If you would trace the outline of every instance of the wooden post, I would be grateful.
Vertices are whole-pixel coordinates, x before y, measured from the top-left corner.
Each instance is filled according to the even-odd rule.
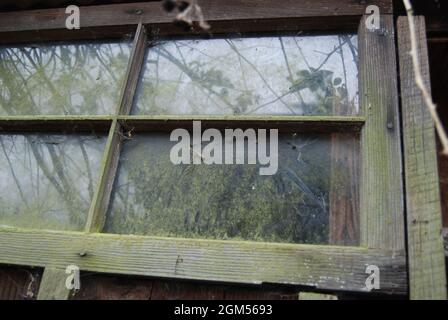
[[[415,82],[413,67],[410,54],[411,48],[408,22],[407,17],[398,17],[398,40],[401,84],[403,131],[406,190],[409,277],[411,299],[447,299],[444,252],[442,234],[441,211],[435,135],[433,121],[422,97],[421,92]],[[430,83],[425,22],[424,17],[415,17],[416,28],[419,50],[419,59],[421,70],[426,86],[430,87]]]
[[[67,275],[64,269],[46,267],[43,275],[37,299],[40,300],[65,300],[69,298],[71,291],[66,288],[66,281]]]

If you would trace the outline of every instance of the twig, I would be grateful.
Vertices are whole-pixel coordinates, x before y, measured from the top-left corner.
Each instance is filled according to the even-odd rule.
[[[199,27],[203,29],[204,30],[208,30],[210,29],[210,25],[205,21],[202,11],[201,7],[197,4],[197,0],[190,0],[189,2],[190,4],[185,10],[177,15],[177,20],[183,21],[187,23],[188,25],[192,26],[195,19],[198,21]]]
[[[421,72],[421,68],[418,57],[418,53],[417,40],[414,21],[413,8],[409,0],[403,0],[407,13],[408,18],[410,35],[411,45],[411,52],[410,52],[412,59],[415,77],[415,81],[418,87],[421,91],[426,105],[434,122],[435,126],[443,148],[443,154],[448,156],[448,138],[444,129],[441,121],[437,113],[437,108],[424,82]]]

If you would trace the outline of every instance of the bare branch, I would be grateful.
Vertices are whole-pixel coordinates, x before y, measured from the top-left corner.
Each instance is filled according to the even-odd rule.
[[[424,101],[430,113],[433,120],[439,137],[443,148],[443,154],[448,156],[448,138],[444,129],[441,121],[437,113],[437,107],[433,101],[428,89],[425,84],[421,72],[421,68],[418,57],[419,56],[417,42],[413,12],[413,8],[409,0],[403,0],[407,13],[408,18],[410,35],[411,45],[411,54],[415,77],[415,81],[419,89],[421,90]]]

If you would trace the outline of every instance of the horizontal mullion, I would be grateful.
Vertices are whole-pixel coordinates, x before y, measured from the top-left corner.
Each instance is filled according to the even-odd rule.
[[[212,281],[255,284],[270,283],[306,286],[322,289],[345,291],[367,291],[365,284],[367,276],[365,272],[368,265],[375,265],[379,267],[381,274],[380,292],[395,294],[405,294],[407,289],[406,259],[404,251],[396,252],[356,247],[344,247],[228,241],[163,238],[140,236],[101,234],[87,234],[79,232],[45,231],[27,230],[3,227],[0,231],[0,263],[6,264],[61,268],[74,264],[84,271],[119,274]]]
[[[202,128],[216,128],[220,129],[229,128],[240,128],[244,129],[251,128],[258,128],[277,129],[281,131],[320,132],[360,132],[365,122],[365,117],[321,116],[189,116],[164,115],[160,116],[118,116],[124,127],[137,131],[163,131],[172,130],[176,128],[182,128],[191,129],[193,121],[202,121]]]
[[[107,132],[109,129],[115,116],[111,115],[104,116],[102,115],[85,116],[65,115],[56,115],[54,116],[40,115],[34,116],[0,116],[0,132],[52,132],[56,131],[69,132],[90,131]]]

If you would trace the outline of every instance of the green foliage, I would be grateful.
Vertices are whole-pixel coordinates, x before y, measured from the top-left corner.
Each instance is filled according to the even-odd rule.
[[[279,172],[273,176],[259,176],[259,165],[172,165],[169,159],[169,152],[171,144],[167,135],[136,135],[135,139],[127,142],[120,164],[119,178],[113,193],[112,205],[106,224],[106,231],[112,233],[216,239],[237,239],[258,241],[320,244],[328,242],[328,198],[330,173],[328,152],[329,142],[327,136],[316,136],[314,142],[308,141],[309,145],[301,147],[305,141],[296,135],[287,135],[281,139]]]

